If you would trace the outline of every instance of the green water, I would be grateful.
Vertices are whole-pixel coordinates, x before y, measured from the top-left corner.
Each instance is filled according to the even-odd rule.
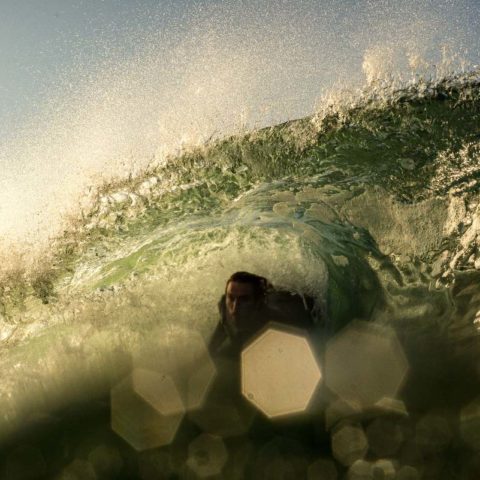
[[[140,349],[157,328],[172,332],[196,329],[207,341],[218,318],[215,305],[231,272],[245,269],[267,277],[276,287],[314,297],[320,318],[316,327],[321,338],[331,338],[355,318],[395,328],[413,369],[403,391],[413,425],[439,409],[450,424],[478,393],[476,314],[480,307],[477,285],[480,262],[478,251],[479,214],[480,88],[478,72],[433,83],[418,82],[400,90],[385,88],[367,91],[352,104],[336,105],[312,117],[224,139],[187,151],[132,178],[107,184],[91,195],[90,204],[52,245],[42,262],[28,272],[20,269],[7,272],[1,287],[0,308],[4,319],[2,354],[2,431],[7,453],[26,425],[34,425],[21,440],[28,443],[28,434],[40,443],[42,418],[69,446],[63,460],[45,452],[60,448],[54,441],[42,450],[47,477],[74,459],[74,451],[89,438],[108,438],[108,403],[104,393],[128,372],[130,352]],[[443,473],[430,474],[424,457],[416,464],[426,478],[470,478],[476,472],[474,451],[453,439],[446,448],[453,459]],[[56,423],[48,416],[94,396],[100,399],[80,424],[77,415],[64,414]],[[121,442],[123,465],[116,475],[132,475],[135,455]],[[313,460],[312,445],[321,450],[322,435],[315,440],[305,434],[303,443],[308,452],[298,456]],[[178,445],[194,434],[186,426]],[[229,445],[233,452],[240,448],[240,440]],[[78,433],[65,434],[65,424]],[[437,459],[447,451],[440,449],[433,456]],[[263,445],[259,435],[252,445]]]

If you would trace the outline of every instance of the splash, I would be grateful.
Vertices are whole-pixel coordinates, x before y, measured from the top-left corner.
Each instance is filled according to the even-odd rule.
[[[409,78],[433,68],[441,51],[452,69],[466,68],[476,58],[473,53],[454,59],[451,52],[463,51],[468,45],[474,53],[477,36],[471,34],[469,25],[475,14],[468,2],[457,4],[442,2],[431,9],[428,3],[416,4],[346,5],[341,7],[332,2],[298,2],[295,7],[279,1],[268,1],[260,4],[197,6],[159,29],[164,12],[160,11],[142,11],[127,26],[115,25],[79,53],[72,70],[63,72],[55,89],[45,93],[43,104],[22,127],[8,135],[0,148],[0,161],[4,174],[1,201],[1,235],[15,243],[27,241],[32,248],[42,244],[65,227],[64,217],[68,212],[76,215],[88,190],[113,179],[133,177],[151,164],[157,165],[184,147],[311,114],[320,99],[333,90],[359,88],[364,81],[362,66],[368,82]]]

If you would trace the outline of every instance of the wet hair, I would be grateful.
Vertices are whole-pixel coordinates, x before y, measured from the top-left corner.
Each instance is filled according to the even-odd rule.
[[[239,271],[232,274],[226,283],[225,292],[230,282],[246,283],[252,285],[255,298],[264,298],[268,290],[272,287],[266,278],[247,272],[243,271]]]
[[[226,291],[230,282],[234,281],[241,283],[247,283],[253,285],[254,294],[255,298],[264,300],[269,289],[273,288],[269,281],[265,278],[248,272],[240,271],[241,272],[236,272],[230,276],[226,283],[225,292],[218,303],[218,307],[221,317],[221,321],[224,322],[226,317]]]

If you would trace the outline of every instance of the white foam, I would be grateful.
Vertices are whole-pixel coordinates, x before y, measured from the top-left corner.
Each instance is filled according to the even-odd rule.
[[[456,55],[467,43],[474,53],[478,35],[470,35],[472,14],[470,5],[439,2],[433,10],[426,4],[409,1],[351,5],[330,1],[320,3],[306,0],[290,3],[274,0],[262,2],[243,2],[239,5],[200,6],[184,12],[167,28],[153,28],[165,12],[147,9],[152,21],[140,16],[128,23],[139,27],[127,29],[123,26],[105,27],[104,36],[91,52],[81,50],[72,71],[59,72],[58,85],[46,94],[22,129],[11,133],[0,146],[0,164],[2,171],[0,195],[0,235],[19,241],[29,234],[33,245],[62,229],[62,218],[69,210],[78,215],[78,201],[88,187],[116,176],[128,177],[152,162],[163,163],[168,153],[177,151],[184,144],[201,143],[209,138],[282,121],[312,113],[317,100],[334,86],[359,87],[363,82],[362,63],[369,82],[407,71],[409,77],[427,64],[443,64],[446,72],[465,68],[464,60]],[[65,48],[76,39],[67,38]],[[443,55],[438,63],[439,50]]]

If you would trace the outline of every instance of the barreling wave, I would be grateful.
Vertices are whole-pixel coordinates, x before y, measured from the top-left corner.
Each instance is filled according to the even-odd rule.
[[[312,296],[320,313],[322,333],[331,336],[354,318],[394,325],[412,362],[419,353],[421,358],[443,358],[446,350],[460,366],[465,358],[478,357],[478,286],[480,218],[479,186],[480,114],[480,79],[478,71],[433,82],[420,80],[402,88],[373,84],[362,95],[328,103],[313,116],[237,136],[215,140],[154,165],[132,178],[109,182],[91,191],[63,234],[53,239],[48,251],[24,268],[15,260],[13,268],[4,270],[0,290],[2,387],[1,440],[6,440],[23,425],[31,424],[33,412],[49,412],[69,403],[87,400],[92,392],[102,394],[129,369],[125,354],[142,348],[155,328],[164,341],[174,341],[193,328],[208,338],[217,319],[216,303],[231,272],[244,269],[266,276],[276,287]],[[435,377],[435,366],[428,362],[429,374]]]
[[[470,246],[464,245],[469,223],[475,224],[476,213],[475,198],[478,193],[479,109],[479,73],[475,71],[465,75],[450,77],[434,82],[420,80],[403,88],[374,85],[352,101],[346,94],[343,101],[325,105],[317,115],[234,137],[217,140],[184,152],[129,179],[106,184],[92,191],[87,204],[71,223],[71,227],[53,241],[42,262],[29,269],[5,272],[2,284],[1,308],[4,318],[13,318],[28,296],[39,297],[44,303],[55,301],[56,295],[66,286],[83,285],[82,278],[90,276],[88,265],[97,272],[97,279],[86,286],[115,283],[136,272],[135,266],[127,266],[128,261],[153,234],[189,221],[216,218],[221,225],[222,217],[242,209],[258,210],[260,206],[247,207],[242,205],[255,203],[257,190],[269,185],[273,198],[292,193],[288,202],[274,201],[268,208],[281,213],[294,207],[279,205],[297,203],[300,209],[322,209],[329,212],[322,220],[330,224],[349,224],[364,227],[373,237],[370,247],[375,244],[384,254],[410,254],[432,264],[442,252],[445,259],[439,273],[445,273],[447,264],[454,269],[464,269],[475,263]],[[426,236],[395,241],[396,230],[408,228],[414,216]],[[105,269],[113,261],[120,263],[124,258],[127,265],[115,277],[98,275],[98,265],[103,264]],[[306,202],[298,199],[302,191],[322,192]],[[367,198],[375,212],[355,212]],[[382,224],[394,223],[392,232],[382,231]],[[448,249],[440,252],[441,244],[448,244]]]

